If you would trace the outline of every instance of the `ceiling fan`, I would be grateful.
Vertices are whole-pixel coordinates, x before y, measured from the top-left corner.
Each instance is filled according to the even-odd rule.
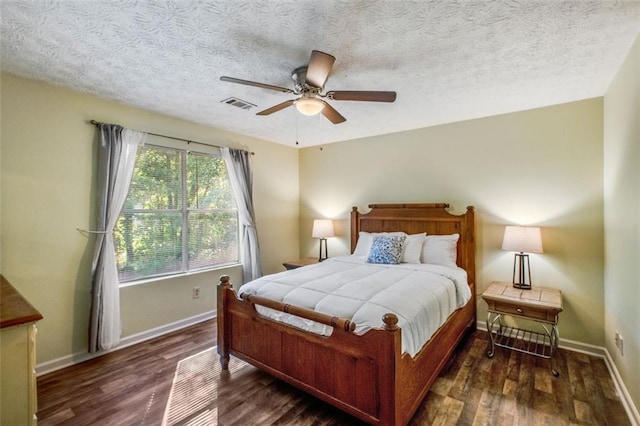
[[[298,111],[306,115],[315,115],[321,113],[334,124],[339,124],[347,119],[321,98],[326,98],[337,101],[395,102],[397,92],[391,91],[329,91],[322,94],[323,89],[335,61],[335,56],[313,49],[308,66],[303,66],[295,69],[292,74],[295,90],[287,88],[225,76],[220,77],[221,81],[257,87],[301,96],[300,97],[286,101],[259,112],[255,115],[269,115],[295,104]]]

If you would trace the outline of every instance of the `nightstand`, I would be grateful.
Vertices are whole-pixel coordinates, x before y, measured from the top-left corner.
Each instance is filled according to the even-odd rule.
[[[318,258],[315,258],[310,257],[306,258],[288,261],[283,263],[283,266],[288,270],[295,269],[300,267],[309,265],[319,263],[319,262]]]
[[[486,322],[490,340],[487,356],[491,358],[494,354],[495,346],[502,347],[540,357],[549,359],[551,372],[555,377],[559,377],[559,372],[553,368],[552,357],[557,348],[559,338],[558,323],[558,314],[563,310],[561,291],[553,289],[534,287],[530,290],[524,290],[512,287],[512,283],[502,282],[492,282],[482,296],[488,306],[488,310]],[[541,325],[544,332],[538,332],[505,325],[501,319],[506,315],[535,321]]]

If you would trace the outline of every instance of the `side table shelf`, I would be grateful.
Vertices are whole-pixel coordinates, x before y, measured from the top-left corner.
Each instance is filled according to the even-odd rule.
[[[510,283],[494,282],[489,287],[482,295],[488,306],[486,325],[490,340],[486,355],[491,359],[494,355],[496,346],[543,358],[549,359],[551,372],[556,377],[560,376],[558,370],[553,367],[552,358],[557,348],[559,339],[558,320],[558,313],[562,311],[562,300],[560,291],[541,288],[530,290],[523,290],[512,288]],[[504,315],[519,317],[535,321],[540,324],[544,332],[540,332],[504,325],[502,319]]]

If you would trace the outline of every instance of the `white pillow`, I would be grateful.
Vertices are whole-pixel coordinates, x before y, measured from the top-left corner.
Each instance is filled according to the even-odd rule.
[[[352,255],[359,256],[368,256],[372,245],[373,244],[373,240],[376,235],[386,235],[391,236],[398,235],[402,235],[406,236],[407,234],[403,232],[376,233],[375,233],[360,231],[356,247]]]
[[[401,258],[401,263],[406,263],[419,264],[423,246],[426,237],[426,233],[421,233],[419,234],[414,234],[408,235],[405,241]]]
[[[428,263],[455,267],[457,259],[457,243],[459,239],[459,234],[453,234],[451,235],[432,235],[426,236],[422,249],[421,257],[420,259],[422,263]]]

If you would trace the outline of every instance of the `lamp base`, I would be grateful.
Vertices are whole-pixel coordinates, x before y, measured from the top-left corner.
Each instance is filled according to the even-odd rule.
[[[531,290],[531,284],[523,283],[515,283],[514,281],[513,286],[515,288],[517,288],[525,290]]]
[[[513,287],[524,290],[531,290],[531,277],[529,263],[529,255],[521,252],[515,254],[514,258],[513,279]]]
[[[327,259],[328,257],[328,253],[327,242],[326,238],[320,238],[319,257],[319,262],[321,262]],[[324,247],[324,257],[323,254],[323,245]]]

